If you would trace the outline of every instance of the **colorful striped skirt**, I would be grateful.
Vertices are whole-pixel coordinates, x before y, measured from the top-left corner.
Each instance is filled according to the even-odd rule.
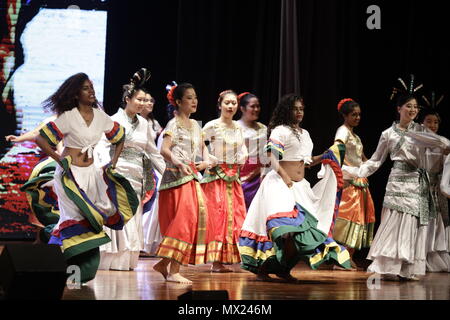
[[[301,260],[305,261],[312,269],[316,269],[323,263],[332,263],[347,268],[351,267],[349,253],[345,248],[334,241],[329,235],[332,227],[339,202],[339,188],[342,177],[339,165],[333,154],[330,152],[325,155],[326,160],[320,173],[321,179],[312,189],[309,182],[304,179],[298,182],[294,182],[292,187],[288,188],[281,177],[274,171],[269,172],[263,181],[250,207],[243,225],[239,242],[239,246],[242,262],[242,268],[257,274],[264,263],[265,270],[269,273],[287,273]],[[294,241],[296,252],[294,257],[285,255],[285,240],[289,237]]]
[[[368,180],[365,178],[359,178],[349,182],[349,185],[343,189],[338,215],[333,232],[333,238],[340,243],[348,247],[353,248],[358,250],[370,247],[373,240],[374,233],[375,215],[374,204],[368,186]]]
[[[86,167],[71,166],[71,156],[62,159],[62,166],[57,166],[54,179],[54,190],[58,198],[58,203],[60,211],[60,218],[52,233],[49,243],[60,245],[68,262],[74,257],[97,248],[103,244],[108,243],[110,239],[103,230],[104,225],[112,229],[121,230],[136,212],[139,202],[135,192],[128,181],[110,167],[97,168],[93,165]],[[99,264],[86,261],[91,267],[88,274],[81,275],[86,282],[94,277]],[[97,254],[93,259],[98,260]]]

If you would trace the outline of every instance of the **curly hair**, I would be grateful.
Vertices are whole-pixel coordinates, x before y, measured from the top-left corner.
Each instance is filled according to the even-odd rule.
[[[42,103],[43,108],[49,110],[53,113],[60,115],[66,111],[72,110],[74,108],[78,107],[79,104],[77,96],[82,89],[84,82],[89,79],[88,75],[84,73],[78,73],[73,75],[64,81],[62,85],[57,89],[57,91],[48,98]],[[92,107],[96,108],[101,107],[96,99],[92,106]]]
[[[292,93],[291,94],[287,94],[282,97],[279,101],[275,109],[272,114],[268,127],[268,136],[270,137],[271,132],[274,128],[278,126],[283,125],[289,126],[298,139],[299,135],[297,128],[295,128],[296,121],[293,115],[293,110],[296,102],[299,101],[304,105],[302,97],[296,94]]]

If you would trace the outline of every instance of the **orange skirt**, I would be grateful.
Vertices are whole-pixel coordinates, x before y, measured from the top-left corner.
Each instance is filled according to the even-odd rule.
[[[352,181],[348,186],[344,188],[339,208],[339,211],[333,231],[333,238],[342,244],[351,248],[358,249],[370,247],[373,239],[375,216],[374,204],[368,186],[368,180],[365,178],[359,178]]]
[[[232,264],[241,262],[238,248],[239,236],[246,214],[246,209],[244,196],[242,188],[238,181],[227,182],[221,179],[202,184],[203,189],[207,200],[207,205],[210,219],[208,223],[209,229],[207,240],[207,262],[219,262],[225,264]]]
[[[156,255],[160,257],[173,259],[183,265],[192,264],[206,264],[206,252],[207,222],[208,216],[205,201],[205,197],[199,182],[194,179],[182,185],[168,189],[159,191],[159,221],[161,234],[163,237],[158,249]]]

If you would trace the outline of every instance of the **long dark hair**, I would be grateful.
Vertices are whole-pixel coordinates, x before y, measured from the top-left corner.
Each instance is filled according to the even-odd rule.
[[[282,97],[279,101],[277,105],[272,114],[268,127],[268,135],[270,138],[271,131],[276,127],[281,125],[285,125],[290,127],[296,136],[298,136],[298,130],[293,126],[297,123],[293,115],[293,110],[296,102],[299,101],[304,105],[302,97],[296,94],[292,93],[291,94],[287,94]]]
[[[88,75],[84,73],[78,73],[73,75],[64,81],[62,85],[58,88],[56,92],[48,98],[42,103],[43,108],[49,110],[53,113],[60,115],[66,111],[72,110],[74,108],[78,107],[79,104],[77,96],[81,90],[85,81],[89,79]],[[92,107],[96,108],[101,107],[96,99],[92,106]]]

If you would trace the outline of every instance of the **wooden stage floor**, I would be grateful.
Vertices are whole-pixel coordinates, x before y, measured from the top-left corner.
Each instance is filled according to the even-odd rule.
[[[62,300],[177,300],[178,296],[190,290],[227,290],[230,300],[450,300],[450,273],[428,273],[420,281],[400,282],[390,282],[373,280],[368,282],[369,274],[363,271],[313,270],[300,263],[294,270],[293,275],[300,280],[300,284],[257,282],[254,275],[241,269],[238,265],[232,266],[235,272],[223,274],[209,272],[210,265],[182,267],[182,274],[193,280],[193,285],[185,285],[165,282],[161,275],[153,270],[153,265],[160,259],[152,258],[141,258],[138,267],[133,271],[107,271],[99,270],[95,279],[79,289],[65,289]]]

